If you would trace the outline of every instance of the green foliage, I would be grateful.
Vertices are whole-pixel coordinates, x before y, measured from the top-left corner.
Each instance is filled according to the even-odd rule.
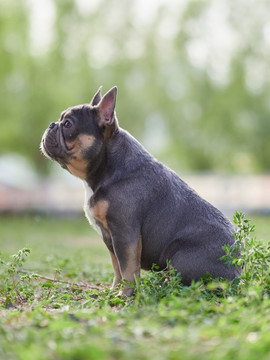
[[[31,249],[27,248],[22,248],[24,249],[20,250],[15,254],[11,256],[11,260],[7,262],[0,258],[0,264],[3,266],[0,268],[0,272],[2,280],[0,283],[0,295],[2,299],[3,305],[6,309],[17,305],[21,305],[25,303],[34,301],[35,298],[39,297],[39,299],[44,297],[44,292],[42,292],[42,296],[38,296],[39,287],[43,288],[48,288],[48,292],[47,299],[49,296],[55,279],[51,282],[43,283],[43,284],[39,282],[40,277],[39,275],[29,272],[20,269],[26,261],[26,257],[31,253]],[[59,273],[58,269],[55,274]],[[40,285],[38,287],[37,283]]]
[[[143,272],[141,281],[137,283],[135,295],[128,299],[117,296],[118,291],[108,289],[112,279],[112,268],[107,269],[105,246],[91,235],[88,240],[89,226],[85,223],[72,218],[68,221],[44,219],[15,219],[2,218],[0,232],[1,260],[0,269],[0,358],[7,360],[52,359],[81,360],[96,359],[139,359],[176,360],[180,358],[191,360],[199,358],[207,360],[225,359],[250,360],[258,357],[263,360],[268,360],[270,344],[270,295],[266,268],[262,274],[261,264],[254,268],[258,275],[246,278],[245,271],[239,284],[219,280],[206,276],[200,281],[194,282],[188,287],[181,285],[181,279],[175,270],[169,266],[162,271]],[[236,214],[239,246],[250,241],[248,232],[253,228],[244,218],[241,213]],[[253,270],[254,265],[251,260],[258,243],[256,239],[244,257],[248,262],[247,271]],[[26,248],[17,252],[11,258],[9,245],[18,247],[27,242],[32,249],[31,254]],[[269,218],[259,224],[269,234]],[[233,261],[238,253],[230,252],[227,259]],[[266,242],[262,247],[264,256],[269,249]],[[28,271],[30,276],[25,278],[24,268],[36,270]],[[12,278],[13,274],[18,293],[15,289]],[[99,255],[102,261],[99,267]],[[35,272],[41,273],[32,277]],[[94,267],[88,267],[92,262]],[[49,273],[50,279],[45,278]]]
[[[23,301],[23,299],[28,299],[29,295],[33,295],[33,290],[29,288],[29,284],[34,276],[27,274],[23,276],[20,276],[19,269],[23,264],[31,251],[29,248],[24,248],[18,251],[17,254],[12,255],[10,261],[6,262],[0,258],[0,263],[3,268],[0,272],[2,278],[3,284],[0,283],[0,296],[4,298],[4,302],[6,307],[10,307],[14,301]]]
[[[139,279],[136,279],[135,298],[135,303],[142,306],[145,304],[154,304],[159,302],[165,297],[176,296],[180,295],[183,286],[181,282],[181,275],[177,273],[176,269],[172,268],[168,262],[166,270],[157,271],[159,270],[157,266],[153,265],[152,271],[150,272],[139,281]]]
[[[34,1],[10,0],[1,2],[0,17],[0,48],[1,52],[0,71],[0,153],[18,152],[28,157],[40,172],[44,172],[50,165],[38,151],[41,135],[50,122],[57,120],[62,110],[72,105],[89,102],[92,95],[101,84],[105,90],[116,84],[119,88],[117,108],[121,126],[127,129],[141,141],[162,160],[167,160],[174,168],[204,170],[210,169],[240,171],[265,171],[270,169],[269,114],[269,70],[267,56],[269,52],[268,17],[261,14],[268,14],[270,10],[269,0],[262,0],[256,4],[256,9],[244,0],[214,2],[209,0],[203,1],[174,2],[174,8],[165,4],[156,5],[158,9],[141,18],[136,12],[137,2],[133,0],[126,2],[118,0],[109,1],[101,0],[84,10],[81,4],[92,3],[74,0],[42,2]],[[217,49],[211,47],[212,42],[219,45]]]
[[[250,225],[250,221],[246,219],[243,213],[235,211],[234,222],[237,227],[237,229],[234,235],[235,243],[231,246],[225,245],[224,248],[226,255],[222,258],[229,266],[233,266],[239,270],[239,277],[241,286],[245,285],[246,286],[250,285],[255,286],[263,286],[264,290],[270,292],[270,241],[266,244],[261,243],[250,237],[250,234],[254,232],[256,226]]]

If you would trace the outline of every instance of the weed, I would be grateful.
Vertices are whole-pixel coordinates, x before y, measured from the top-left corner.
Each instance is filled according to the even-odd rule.
[[[156,303],[165,297],[174,296],[179,295],[181,291],[183,286],[181,282],[181,276],[176,269],[171,266],[168,261],[167,266],[164,270],[157,271],[159,270],[158,266],[154,264],[151,271],[145,274],[140,281],[136,277],[135,297],[135,301],[136,305],[142,305],[146,303]]]
[[[181,280],[181,275],[168,263],[166,269],[158,271],[157,265],[153,265],[152,271],[145,273],[141,280],[137,279],[134,288],[135,293],[134,300],[135,307],[150,303],[155,304],[166,298],[178,296],[183,296],[187,293],[208,299],[215,297],[225,297],[236,293],[247,292],[250,286],[259,286],[264,294],[269,293],[270,253],[270,243],[264,245],[249,236],[254,232],[254,228],[241,212],[235,212],[234,219],[236,230],[234,235],[235,243],[231,246],[224,246],[225,255],[221,258],[229,266],[233,266],[239,270],[239,277],[230,283],[212,278],[208,273],[198,282],[192,284],[188,291],[184,290]],[[78,299],[83,299],[83,307],[95,300],[101,307],[105,304],[112,306],[124,306],[131,302],[119,298],[115,292],[105,288],[67,282],[59,279],[62,269],[69,263],[69,259],[59,259],[58,266],[55,271],[53,279],[20,269],[31,251],[29,248],[24,248],[10,257],[10,261],[6,262],[0,259],[2,266],[2,282],[0,286],[0,295],[6,308],[37,299],[47,306],[51,301],[53,306],[61,307],[65,300],[74,301]],[[97,296],[94,290],[101,290]]]
[[[27,257],[31,251],[29,248],[23,248],[23,249],[18,251],[18,252],[10,257],[11,260],[7,262],[1,259],[0,260],[0,264],[3,266],[2,273],[3,282],[0,286],[0,295],[5,297],[5,307],[11,307],[14,302],[16,301],[22,302],[29,298],[33,293],[33,287],[29,285],[32,279],[37,279],[37,277],[33,274],[28,273],[24,275],[19,274],[21,268]]]
[[[220,260],[224,260],[227,265],[238,269],[239,275],[239,279],[234,280],[233,285],[248,286],[252,285],[255,286],[263,286],[265,290],[269,292],[270,262],[270,242],[267,244],[263,244],[250,237],[250,234],[254,232],[255,226],[250,224],[250,220],[245,219],[244,213],[236,211],[233,219],[236,226],[236,231],[233,235],[235,242],[232,246],[225,245],[223,248],[226,254]]]

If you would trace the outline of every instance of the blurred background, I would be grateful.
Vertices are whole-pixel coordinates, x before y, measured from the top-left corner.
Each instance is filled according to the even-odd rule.
[[[121,126],[130,132],[157,158],[172,168],[199,193],[231,217],[235,209],[251,213],[270,214],[270,22],[270,0],[142,0],[37,0],[0,0],[0,211],[1,215],[15,213],[76,214],[81,211],[84,194],[81,183],[42,155],[39,149],[40,138],[50,122],[58,120],[61,111],[73,105],[89,102],[101,84],[104,93],[114,85],[118,85],[117,114]]]

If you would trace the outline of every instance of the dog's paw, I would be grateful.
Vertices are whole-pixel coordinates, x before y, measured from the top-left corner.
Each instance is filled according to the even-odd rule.
[[[133,289],[129,288],[125,288],[127,289],[121,289],[117,295],[120,297],[131,297],[133,294]]]

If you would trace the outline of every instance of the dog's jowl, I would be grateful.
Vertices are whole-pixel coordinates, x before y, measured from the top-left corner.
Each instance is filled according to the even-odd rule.
[[[115,111],[117,88],[114,87],[102,97],[100,88],[89,104],[72,107],[63,112],[59,120],[50,124],[43,136],[41,146],[43,153],[49,158],[56,161],[73,175],[83,180],[86,189],[85,212],[89,221],[101,235],[110,253],[115,275],[113,287],[117,287],[122,279],[135,283],[135,276],[140,277],[140,268],[148,270],[155,264],[161,269],[165,268],[168,260],[181,274],[182,282],[188,285],[193,280],[197,280],[208,272],[214,277],[222,277],[230,280],[237,276],[237,271],[219,259],[224,255],[223,245],[233,243],[234,228],[221,212],[200,197],[171,170],[156,160],[126,131],[119,127]],[[126,284],[121,293],[130,296],[133,290]]]

